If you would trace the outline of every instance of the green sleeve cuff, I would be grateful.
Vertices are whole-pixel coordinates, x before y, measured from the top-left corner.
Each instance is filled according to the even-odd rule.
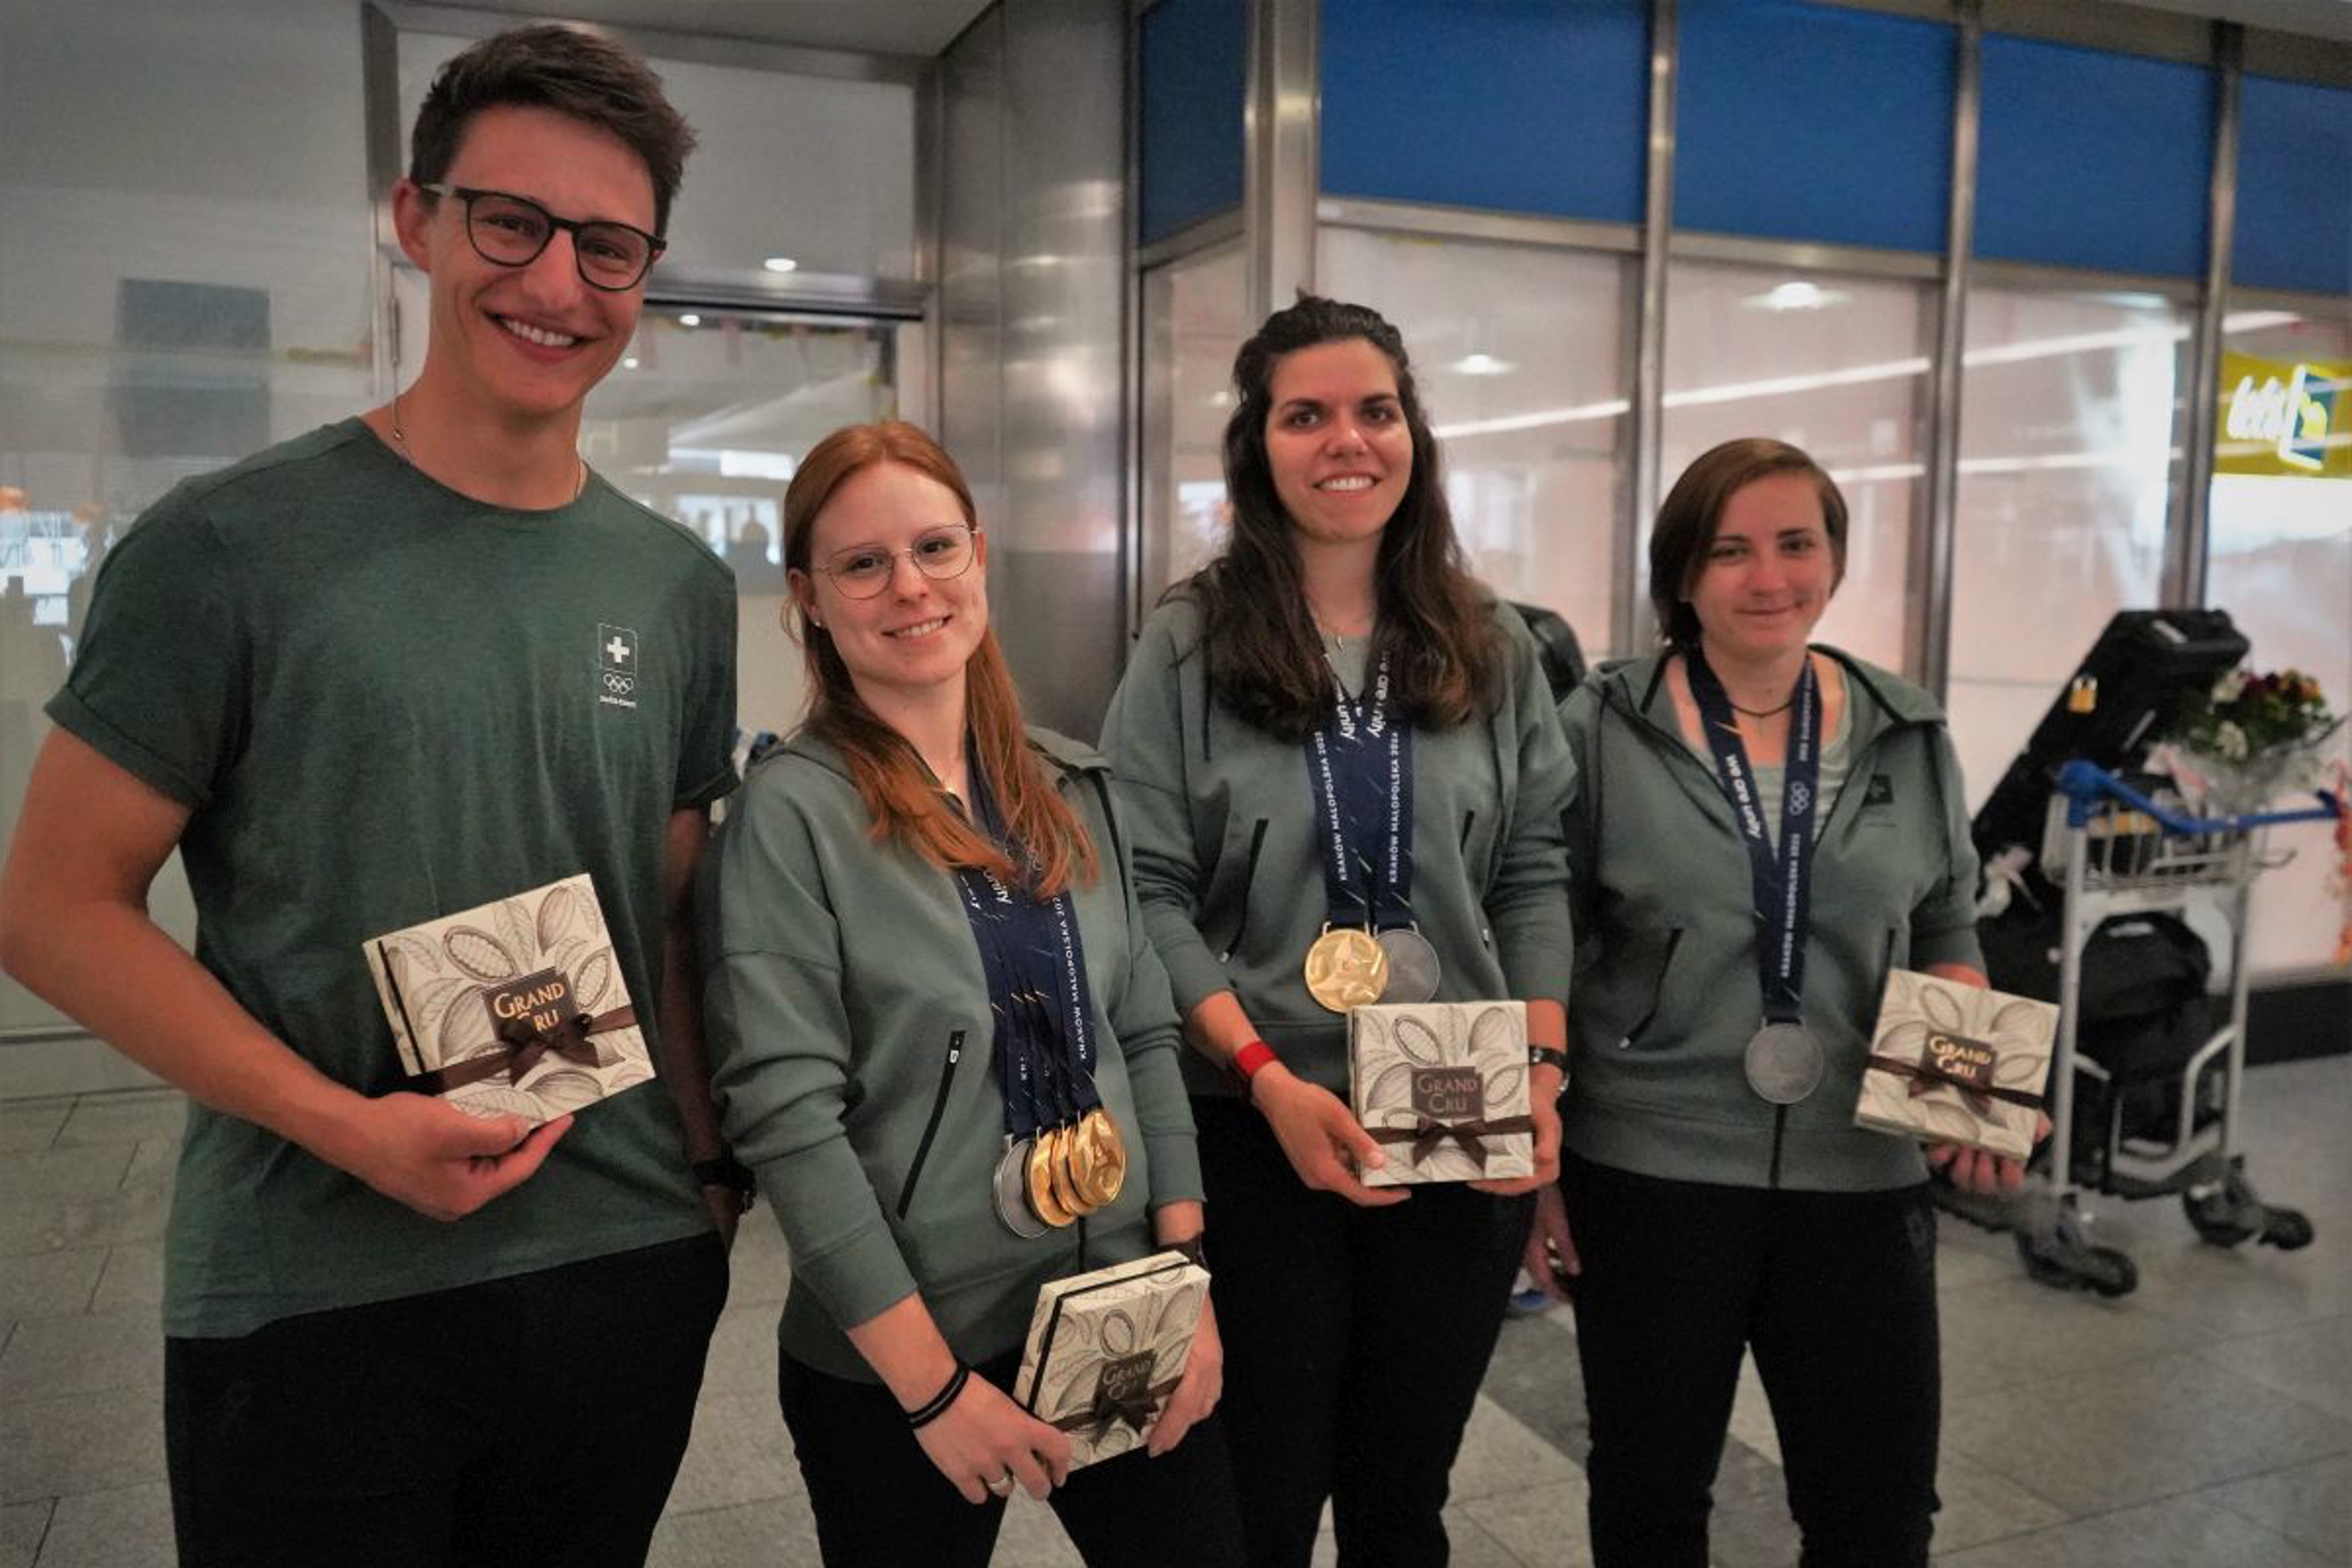
[[[1528,921],[1521,929],[1510,932],[1497,931],[1498,953],[1511,996],[1523,1000],[1549,1000],[1568,1005],[1573,969],[1573,941],[1562,894],[1560,917],[1557,920]]]
[[[1155,1207],[1176,1201],[1206,1201],[1194,1137],[1188,1124],[1184,1131],[1147,1134],[1144,1141],[1150,1178],[1150,1205]]]
[[[878,1210],[871,1223],[836,1240],[822,1252],[804,1255],[795,1249],[790,1262],[794,1286],[806,1285],[835,1323],[845,1329],[862,1324],[917,1290],[917,1284]],[[790,1183],[771,1183],[768,1169],[761,1172],[762,1189],[781,1213],[783,1205],[805,1201],[805,1194],[796,1192]]]
[[[1193,924],[1181,910],[1147,904],[1144,918],[1147,931],[1167,971],[1179,1016],[1188,1018],[1201,1003],[1217,993],[1232,989],[1233,984],[1224,968]]]
[[[1975,925],[1971,924],[1933,932],[1914,931],[1911,943],[1912,967],[1921,970],[1937,963],[1962,964],[1983,972],[1985,962]]]

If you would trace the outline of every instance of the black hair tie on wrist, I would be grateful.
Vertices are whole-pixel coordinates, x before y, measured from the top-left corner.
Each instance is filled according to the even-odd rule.
[[[952,1374],[941,1390],[919,1408],[906,1413],[909,1427],[918,1429],[939,1418],[954,1403],[971,1375],[971,1368],[959,1360]]]

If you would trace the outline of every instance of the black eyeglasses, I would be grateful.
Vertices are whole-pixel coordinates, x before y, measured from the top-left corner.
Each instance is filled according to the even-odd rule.
[[[478,256],[493,264],[519,268],[530,264],[542,253],[558,229],[572,234],[577,270],[585,284],[609,291],[625,291],[639,282],[666,246],[665,238],[613,220],[575,220],[558,217],[533,200],[509,193],[427,183],[417,188],[437,195],[455,197],[465,203],[467,237]]]

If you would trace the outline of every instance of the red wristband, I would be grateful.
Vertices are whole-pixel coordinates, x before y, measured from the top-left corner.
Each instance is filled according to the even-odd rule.
[[[1245,1092],[1257,1073],[1278,1059],[1276,1055],[1263,1040],[1253,1038],[1236,1050],[1229,1060],[1229,1068],[1242,1082]]]

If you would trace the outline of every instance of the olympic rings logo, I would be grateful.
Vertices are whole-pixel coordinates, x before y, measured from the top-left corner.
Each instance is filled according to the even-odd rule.
[[[615,695],[625,696],[635,692],[635,677],[608,671],[603,673],[602,679],[605,690]]]

